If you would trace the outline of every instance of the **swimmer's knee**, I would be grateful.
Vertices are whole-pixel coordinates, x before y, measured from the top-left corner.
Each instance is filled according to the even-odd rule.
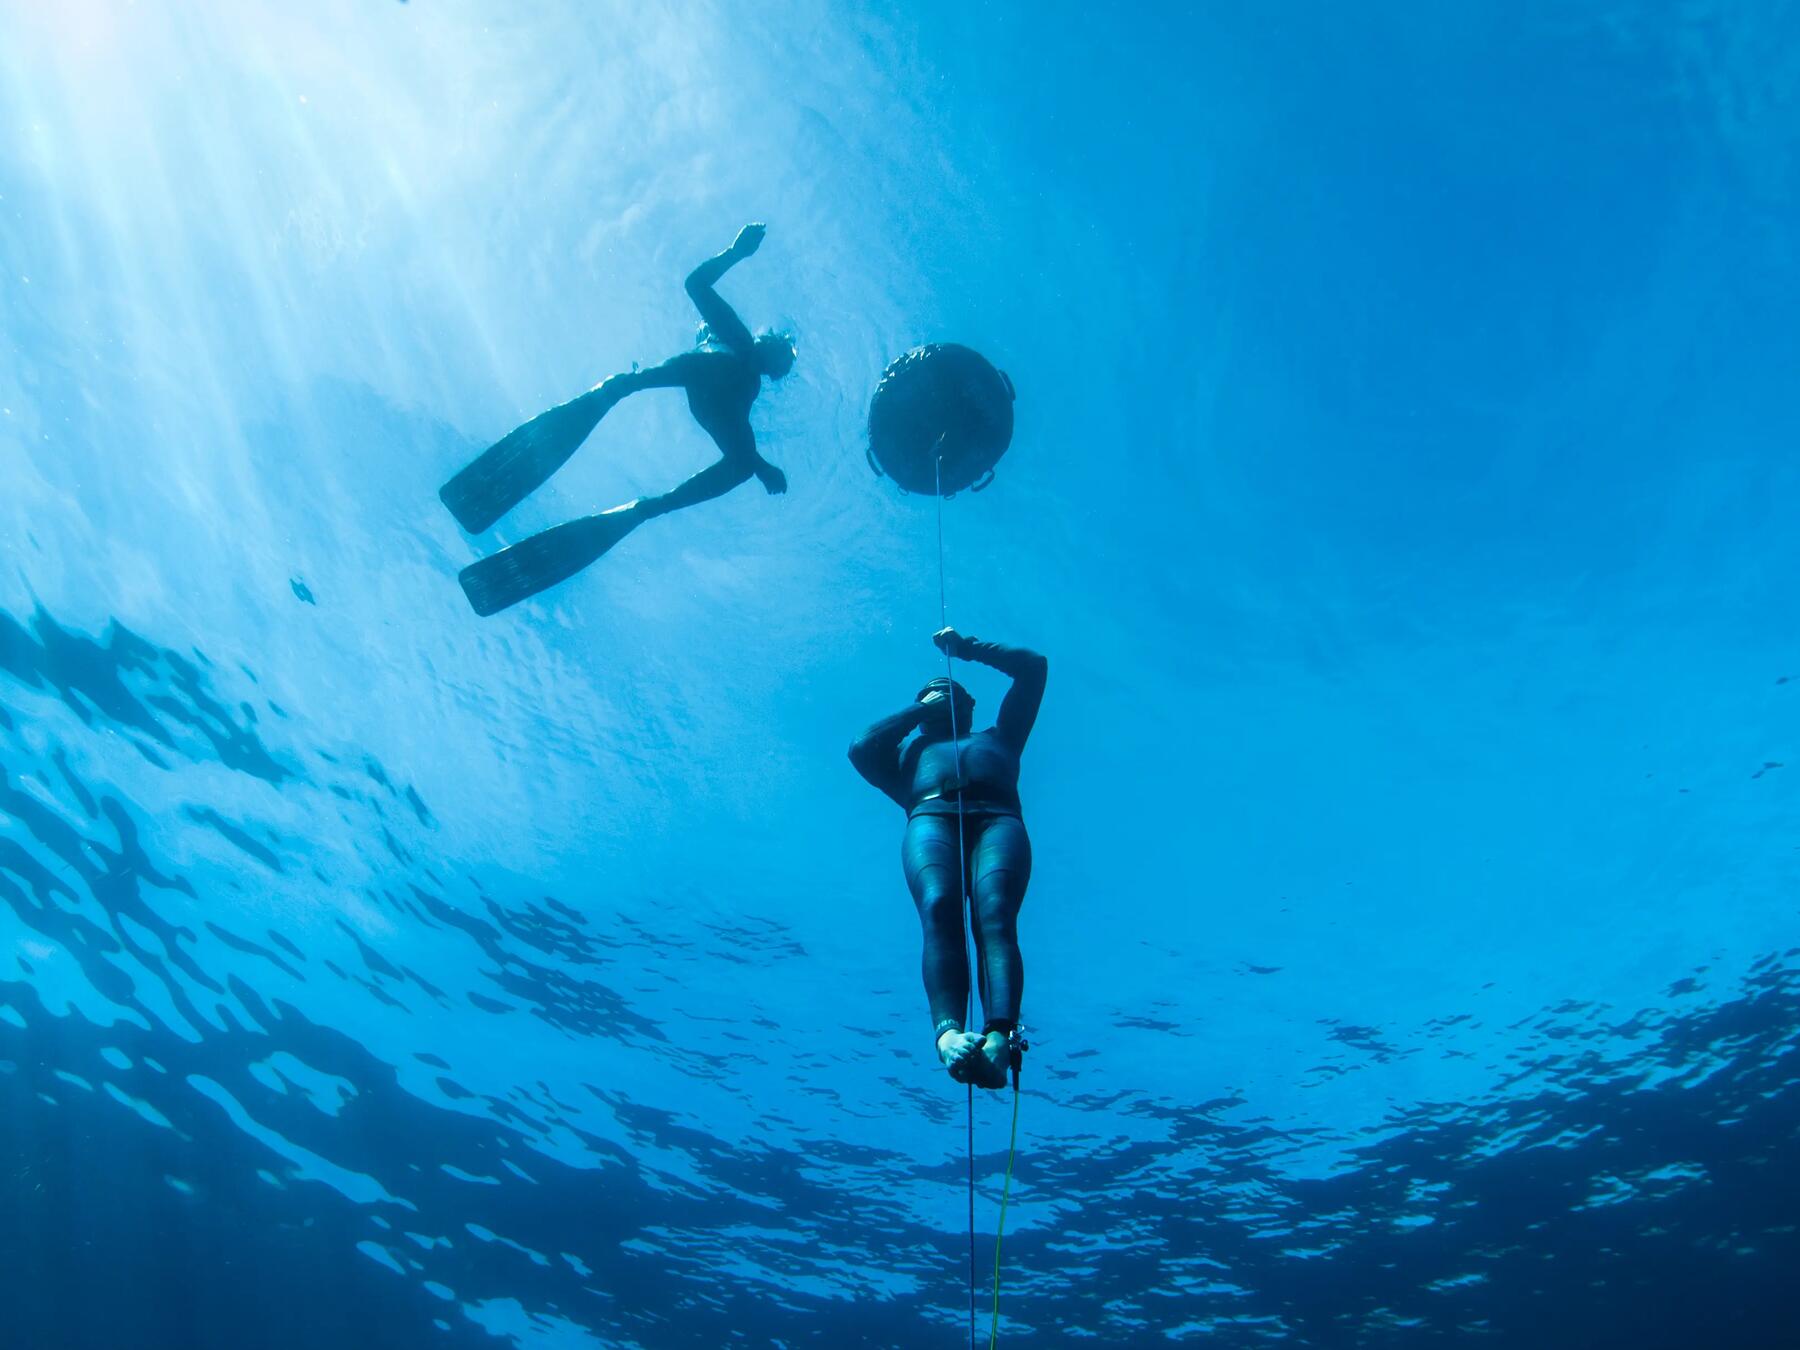
[[[973,899],[976,922],[985,930],[1001,935],[1012,932],[1022,900],[1022,893],[1008,884],[982,884],[975,888]]]
[[[961,927],[961,900],[953,890],[930,887],[919,896],[918,904],[923,920],[929,925],[953,925]]]

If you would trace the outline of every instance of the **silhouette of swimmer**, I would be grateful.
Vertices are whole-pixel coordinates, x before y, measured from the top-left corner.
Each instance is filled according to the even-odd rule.
[[[747,224],[727,249],[693,269],[684,284],[703,320],[701,346],[649,368],[612,376],[588,392],[531,420],[494,445],[439,489],[441,498],[467,532],[481,533],[548,479],[577,449],[608,410],[628,395],[652,388],[684,389],[693,418],[718,446],[721,459],[667,493],[640,499],[542,532],[466,567],[458,577],[476,613],[487,616],[540,592],[587,567],[643,521],[717,497],[755,476],[772,495],[787,491],[785,474],[759,454],[748,416],[764,378],[781,379],[793,368],[794,348],[788,335],[768,331],[755,336],[714,288],[731,266],[757,252],[767,230],[763,224]]]
[[[971,734],[974,698],[948,676],[931,680],[912,703],[866,730],[850,747],[850,760],[861,775],[909,813],[901,858],[923,929],[922,971],[939,1056],[953,1078],[988,1088],[1003,1088],[1013,1052],[1007,1040],[1018,1025],[1023,976],[1016,921],[1030,877],[1031,851],[1017,791],[1021,754],[1037,717],[1047,678],[1047,660],[1035,651],[976,640],[945,627],[932,640],[953,658],[982,663],[1013,677],[993,727]],[[986,1020],[979,1036],[962,1025],[971,982],[963,940],[963,884],[970,894],[980,996]]]

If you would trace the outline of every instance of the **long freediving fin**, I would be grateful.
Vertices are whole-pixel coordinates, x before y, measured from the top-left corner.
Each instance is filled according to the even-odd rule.
[[[438,495],[465,531],[473,534],[485,531],[544,482],[569,459],[622,394],[609,381],[526,422],[494,444],[442,486]]]
[[[457,577],[475,613],[487,617],[541,592],[585,569],[632,531],[643,518],[635,501],[599,514],[577,519],[533,536],[467,566]]]

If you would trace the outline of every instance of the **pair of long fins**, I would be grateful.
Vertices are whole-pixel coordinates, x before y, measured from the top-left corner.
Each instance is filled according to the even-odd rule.
[[[442,486],[439,496],[466,532],[481,534],[543,484],[574,453],[620,396],[603,384],[528,421],[501,439]],[[486,617],[539,593],[586,568],[631,532],[641,519],[635,502],[546,530],[466,566],[457,577],[476,614]]]

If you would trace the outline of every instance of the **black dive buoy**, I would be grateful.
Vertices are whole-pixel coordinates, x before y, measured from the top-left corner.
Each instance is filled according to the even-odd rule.
[[[1008,448],[1012,436],[1014,391],[1010,379],[976,351],[956,343],[937,343],[911,350],[887,366],[870,406],[868,460],[877,476],[887,476],[905,492],[949,496],[968,487],[978,492],[991,481],[995,464]]]

